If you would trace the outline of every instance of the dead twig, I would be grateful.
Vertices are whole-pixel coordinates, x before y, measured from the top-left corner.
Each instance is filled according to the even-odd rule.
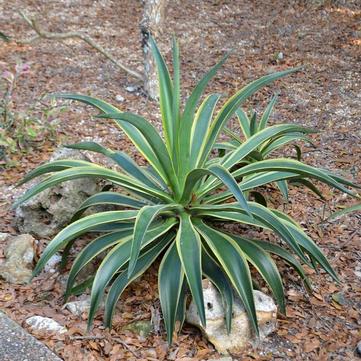
[[[68,39],[79,39],[85,42],[96,50],[102,54],[107,58],[114,64],[130,75],[139,80],[143,81],[144,79],[143,75],[129,68],[122,63],[117,60],[107,51],[103,47],[98,44],[89,36],[85,34],[78,32],[73,31],[69,32],[60,33],[54,32],[49,32],[43,29],[38,23],[35,19],[31,19],[25,15],[22,11],[19,11],[20,14],[25,21],[37,34],[31,38],[23,40],[15,41],[18,43],[26,44],[30,44],[36,41],[41,39],[56,40],[62,41]]]

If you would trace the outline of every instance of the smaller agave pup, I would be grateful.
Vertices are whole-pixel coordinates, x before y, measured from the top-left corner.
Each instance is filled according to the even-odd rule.
[[[270,117],[277,100],[277,96],[274,96],[269,102],[258,122],[256,113],[253,109],[250,113],[250,117],[242,108],[237,109],[235,113],[240,127],[242,138],[233,131],[224,126],[224,132],[230,139],[225,142],[215,144],[215,148],[219,149],[219,155],[224,157],[226,152],[236,150],[246,140],[266,129]],[[284,146],[292,143],[297,155],[296,159],[300,162],[302,153],[300,147],[293,142],[298,141],[305,141],[312,145],[312,141],[306,134],[317,132],[312,129],[306,128],[295,133],[291,126],[290,129],[280,136],[275,137],[261,142],[257,148],[251,152],[248,156],[243,158],[235,167],[238,169],[245,165],[265,160],[270,158],[273,152],[280,150]],[[323,195],[315,185],[309,180],[304,177],[299,177],[295,174],[291,173],[288,175],[283,174],[282,179],[276,181],[277,186],[281,192],[286,201],[288,201],[288,183],[295,185],[304,185],[312,191],[322,199],[324,199]],[[252,191],[251,194],[257,202],[267,206],[267,202],[264,196],[258,191]],[[238,172],[232,172],[235,177]],[[225,194],[222,199],[225,200]]]
[[[42,191],[65,181],[83,177],[100,177],[113,183],[116,191],[101,192],[87,199],[74,216],[73,221],[48,244],[34,271],[34,275],[38,274],[52,255],[63,248],[64,264],[76,239],[87,232],[102,232],[79,253],[73,263],[68,279],[65,298],[91,286],[91,304],[88,321],[90,327],[101,301],[105,297],[104,323],[110,328],[116,304],[124,289],[135,279],[145,272],[157,258],[161,258],[159,270],[159,296],[169,344],[177,321],[184,322],[186,296],[190,294],[196,304],[202,323],[206,323],[201,278],[208,278],[218,289],[224,301],[227,329],[231,329],[234,290],[242,301],[254,331],[259,333],[253,296],[250,264],[254,267],[264,279],[277,302],[281,311],[285,313],[285,299],[281,277],[271,255],[276,255],[287,262],[308,286],[310,286],[301,264],[322,268],[337,282],[338,277],[321,251],[296,222],[280,211],[248,200],[244,193],[272,182],[280,182],[290,179],[315,179],[350,195],[355,195],[346,187],[355,185],[341,177],[291,159],[266,159],[262,149],[271,149],[291,135],[308,134],[309,130],[297,125],[258,126],[257,131],[249,132],[245,141],[230,147],[224,157],[209,157],[220,134],[234,113],[241,114],[239,107],[259,89],[297,70],[293,69],[264,76],[247,85],[223,103],[219,111],[214,112],[221,95],[213,93],[201,100],[205,87],[226,59],[223,59],[202,78],[186,101],[184,109],[180,110],[180,87],[179,52],[176,41],[173,42],[173,79],[155,43],[151,40],[153,53],[158,69],[163,138],[152,124],[140,116],[122,111],[98,99],[75,94],[61,94],[60,98],[76,100],[99,109],[101,118],[111,118],[125,133],[148,163],[148,167],[140,167],[127,155],[119,151],[114,151],[92,142],[74,144],[69,147],[102,153],[118,164],[119,172],[86,161],[60,160],[42,165],[28,174],[23,183],[46,173],[52,173],[25,193],[17,204],[25,201]],[[219,221],[245,224],[273,231],[283,242],[277,245],[264,240],[248,239],[240,234],[231,234],[218,227]],[[80,270],[100,254],[105,255],[95,274],[83,283],[75,283]],[[82,217],[83,212],[88,208],[100,204],[118,205],[119,210],[101,212]],[[250,160],[260,152],[264,155],[255,162]]]

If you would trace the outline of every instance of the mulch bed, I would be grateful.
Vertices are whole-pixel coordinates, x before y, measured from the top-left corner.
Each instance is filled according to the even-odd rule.
[[[254,78],[273,71],[303,64],[304,70],[281,81],[257,94],[248,105],[261,111],[273,92],[280,92],[280,98],[272,119],[272,123],[293,122],[316,128],[321,132],[313,137],[316,148],[302,145],[305,161],[309,164],[331,169],[361,184],[360,70],[361,46],[360,10],[356,1],[233,1],[229,0],[197,1],[186,0],[179,2],[170,2],[164,32],[159,40],[162,49],[170,59],[169,42],[174,32],[181,44],[183,97],[187,96],[196,80],[227,51],[233,50],[229,60],[209,87],[209,91],[230,94]],[[361,339],[361,282],[355,271],[361,272],[360,229],[360,214],[355,213],[332,222],[324,221],[331,212],[353,201],[336,191],[321,186],[327,200],[324,204],[304,188],[291,188],[289,204],[278,203],[278,208],[287,210],[322,248],[341,278],[341,285],[335,285],[327,275],[308,270],[316,292],[310,297],[300,285],[300,281],[285,265],[279,264],[286,284],[288,318],[279,316],[279,329],[258,347],[250,348],[234,358],[245,360],[352,360],[357,342]],[[57,320],[70,330],[66,336],[34,334],[65,360],[205,360],[217,357],[217,353],[195,328],[186,326],[168,350],[163,329],[145,339],[123,330],[123,326],[135,320],[148,319],[159,309],[157,290],[157,268],[155,264],[142,278],[127,289],[120,300],[112,331],[104,330],[100,313],[90,337],[86,332],[86,317],[78,318],[62,308],[63,274],[42,274],[29,285],[15,286],[0,281],[0,308],[19,324],[32,315],[43,315]],[[138,85],[83,42],[69,40],[65,44],[46,40],[30,45],[0,44],[0,61],[12,67],[19,59],[30,64],[31,72],[18,84],[15,99],[16,111],[25,111],[40,95],[51,92],[70,91],[88,94],[107,100],[125,111],[134,111],[159,124],[159,111],[156,104],[137,92],[128,92],[125,87]],[[14,0],[1,3],[0,30],[15,38],[25,38],[33,35],[16,12],[21,9],[31,15],[37,14],[44,27],[52,31],[86,31],[117,58],[138,71],[142,71],[142,57],[138,24],[142,15],[141,3],[129,0],[117,1],[48,1]],[[88,108],[73,104],[59,116],[58,143],[67,143],[88,139],[96,139],[105,145],[134,154],[134,148],[109,121],[92,118]],[[0,231],[14,233],[14,213],[9,209],[13,198],[18,192],[13,186],[26,172],[48,159],[57,144],[44,138],[35,148],[11,156],[17,166],[0,172]],[[36,251],[40,254],[47,240],[41,240]],[[124,96],[124,101],[117,104],[116,95]],[[276,191],[270,194],[271,198],[279,198]],[[141,156],[135,159],[142,163]]]

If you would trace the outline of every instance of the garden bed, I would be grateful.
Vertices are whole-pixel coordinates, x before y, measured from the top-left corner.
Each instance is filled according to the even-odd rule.
[[[336,171],[361,184],[360,129],[361,106],[360,91],[360,13],[355,2],[320,5],[302,2],[232,1],[212,1],[196,2],[188,0],[178,4],[171,2],[167,14],[166,25],[160,41],[161,48],[170,59],[169,43],[173,32],[177,35],[181,47],[182,83],[187,95],[197,79],[227,51],[233,50],[232,55],[210,86],[209,91],[230,94],[254,78],[273,71],[303,65],[305,70],[280,81],[257,94],[250,105],[261,111],[274,92],[281,92],[271,123],[293,122],[315,128],[321,132],[313,136],[316,148],[302,144],[305,163]],[[280,316],[278,331],[257,348],[249,348],[242,356],[242,360],[349,360],[353,358],[356,345],[360,339],[361,305],[360,271],[361,265],[360,240],[360,215],[355,213],[331,222],[325,221],[330,212],[351,202],[338,192],[321,185],[327,200],[325,204],[308,191],[291,187],[289,204],[276,203],[277,208],[284,209],[300,223],[321,247],[340,276],[342,284],[336,285],[323,273],[318,275],[308,270],[315,289],[315,295],[310,298],[300,285],[300,281],[284,264],[280,266],[286,289],[288,318]],[[42,274],[29,285],[15,286],[0,281],[0,308],[19,324],[32,315],[51,317],[69,329],[66,336],[34,334],[65,360],[206,360],[217,356],[213,348],[194,328],[186,326],[168,351],[163,328],[144,339],[123,328],[135,320],[149,319],[160,309],[157,291],[157,266],[150,269],[138,282],[131,285],[122,296],[112,331],[103,330],[101,313],[91,334],[86,333],[86,318],[78,318],[62,308],[63,276],[58,274]],[[138,85],[83,42],[69,41],[65,44],[43,40],[31,45],[18,45],[14,43],[1,43],[0,61],[10,68],[20,59],[30,65],[30,73],[25,75],[19,83],[14,99],[16,111],[26,111],[40,95],[52,92],[69,91],[92,95],[107,100],[123,110],[136,112],[157,123],[159,119],[157,104],[144,97],[140,91],[130,92],[126,88]],[[1,30],[15,38],[27,38],[33,35],[16,11],[21,9],[37,16],[45,28],[54,31],[77,30],[87,32],[115,56],[137,70],[142,72],[142,57],[138,24],[142,15],[140,1],[100,1],[80,0],[76,2],[39,2],[15,0],[1,5]],[[57,143],[69,143],[86,139],[95,139],[110,147],[134,153],[134,149],[110,120],[91,118],[91,110],[74,103],[59,116],[56,144],[48,139],[40,139],[32,149],[12,154],[13,168],[0,170],[1,231],[15,233],[13,222],[14,213],[8,208],[19,191],[13,186],[28,171],[49,158]],[[36,248],[39,256],[47,240],[41,240]],[[117,103],[117,94],[125,99]],[[277,198],[270,191],[269,198]]]

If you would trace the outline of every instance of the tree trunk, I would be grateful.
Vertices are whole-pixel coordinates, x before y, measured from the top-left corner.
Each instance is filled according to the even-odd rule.
[[[150,50],[149,37],[150,33],[157,40],[162,31],[162,27],[167,0],[144,0],[144,10],[143,17],[141,24],[142,45],[144,56],[144,88],[150,98],[157,99],[159,95],[158,81],[156,67],[155,63]]]

